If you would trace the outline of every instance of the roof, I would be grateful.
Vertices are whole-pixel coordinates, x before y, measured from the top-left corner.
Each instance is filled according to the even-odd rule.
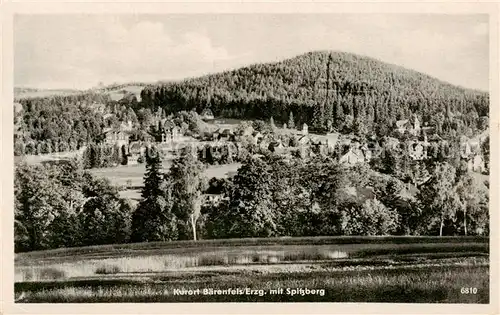
[[[340,161],[341,162],[345,162],[343,161],[349,162],[349,158],[350,156],[355,157],[358,159],[364,160],[365,158],[365,157],[362,151],[358,149],[354,149],[350,148],[346,153],[341,156]]]
[[[144,146],[143,144],[138,142],[135,142],[131,144],[129,148],[131,150],[139,150]]]
[[[428,140],[438,141],[443,139],[438,135],[436,134],[434,134],[430,136],[429,135]]]
[[[298,142],[302,143],[306,143],[311,141],[312,140],[308,137],[310,136],[304,135],[302,136],[298,139]]]
[[[210,108],[205,108],[201,113],[202,116],[213,116],[213,113]]]
[[[239,134],[244,135],[252,135],[254,130],[252,126],[248,126],[239,132],[241,133]]]
[[[403,127],[409,123],[410,122],[406,119],[407,120],[402,120],[396,121],[396,126],[399,128]]]
[[[282,147],[283,145],[281,141],[273,140],[275,141],[272,141],[268,144],[271,146],[276,147],[280,146]]]

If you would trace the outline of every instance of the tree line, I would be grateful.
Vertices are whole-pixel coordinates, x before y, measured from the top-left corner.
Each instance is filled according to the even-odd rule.
[[[143,208],[148,209],[148,204],[154,204],[155,210],[140,216],[154,222],[163,222],[162,226],[157,226],[154,234],[150,229],[154,224],[137,220],[148,232],[143,231],[137,241],[185,239],[191,234],[184,232],[181,237],[177,232],[189,230],[199,238],[231,238],[285,236],[356,235],[455,235],[488,233],[488,198],[487,191],[479,189],[470,173],[460,174],[447,162],[436,163],[429,178],[417,186],[420,192],[417,196],[410,196],[405,184],[394,177],[376,172],[364,164],[350,168],[340,165],[328,157],[321,157],[306,161],[299,159],[286,160],[278,156],[251,157],[246,160],[233,178],[227,179],[211,180],[205,192],[219,194],[219,202],[207,203],[200,208],[201,189],[197,195],[193,192],[204,183],[201,164],[197,161],[193,152],[176,161],[184,160],[183,171],[192,170],[188,180],[182,180],[175,184],[179,177],[171,170],[162,177],[158,167],[159,161],[150,161],[145,181],[149,188],[144,191],[149,199],[153,191],[163,202],[142,200]],[[174,196],[183,196],[179,200]]]
[[[321,158],[304,162],[300,159],[290,161],[275,157],[270,159],[251,159],[240,168],[230,184],[226,185],[223,193],[226,197],[222,203],[206,210],[206,231],[208,238],[286,236],[353,235],[458,235],[480,233],[488,233],[488,198],[487,191],[479,191],[470,172],[458,177],[454,168],[446,162],[437,163],[429,180],[419,185],[419,194],[415,197],[409,196],[404,183],[393,177],[374,172],[366,166],[360,165],[353,168],[346,168],[327,158]]]
[[[98,245],[117,243],[124,243],[129,241],[131,218],[133,211],[133,206],[129,201],[120,198],[118,191],[107,179],[95,178],[89,173],[84,171],[82,166],[76,159],[71,161],[34,165],[30,165],[23,163],[16,165],[14,181],[15,203],[14,213],[15,233],[15,252],[49,249],[53,248]]]
[[[92,177],[77,160],[73,161],[35,165],[20,164],[15,167],[15,251],[27,251],[53,248],[120,243],[199,239],[286,236],[353,235],[468,235],[489,233],[488,189],[481,189],[471,172],[460,173],[448,162],[436,162],[424,182],[419,182],[417,195],[409,194],[407,185],[395,177],[374,171],[364,164],[346,168],[328,157],[319,156],[310,160],[286,159],[276,155],[248,157],[232,178],[207,180],[204,174],[204,165],[198,160],[196,151],[188,147],[174,160],[169,170],[162,170],[161,157],[153,146],[146,154],[146,169],[140,202],[135,206],[119,196],[117,189],[106,180]],[[207,203],[203,196],[208,193],[218,195],[218,200]]]

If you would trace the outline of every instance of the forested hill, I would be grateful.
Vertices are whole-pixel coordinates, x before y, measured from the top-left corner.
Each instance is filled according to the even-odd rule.
[[[384,134],[393,126],[396,120],[409,118],[414,114],[443,133],[453,130],[459,133],[464,132],[463,128],[470,128],[472,132],[478,131],[488,114],[489,95],[485,92],[467,89],[443,82],[424,74],[370,58],[349,53],[320,51],[309,53],[277,63],[257,64],[231,71],[181,81],[147,86],[140,94],[144,105],[150,107],[162,106],[167,112],[196,108],[197,112],[209,106],[216,116],[256,119],[267,119],[272,116],[276,122],[287,122],[291,111],[298,123],[306,123],[321,126],[331,125],[338,130],[345,129],[345,124],[353,120],[353,125]]]

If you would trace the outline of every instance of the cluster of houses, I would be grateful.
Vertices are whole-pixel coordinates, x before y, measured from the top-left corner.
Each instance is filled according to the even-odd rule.
[[[422,141],[413,141],[409,143],[408,148],[410,157],[415,160],[422,160],[427,158],[428,148],[432,142],[441,142],[445,141],[437,135],[432,133],[432,127],[422,126],[416,114],[414,115],[411,120],[400,120],[396,122],[395,130],[401,134],[409,133],[410,135],[419,136],[423,134],[424,140]],[[468,170],[470,171],[482,173],[486,170],[484,156],[482,155],[480,146],[486,139],[489,131],[487,130],[477,137],[472,139],[463,138],[461,142],[461,158],[466,161]],[[431,134],[431,136],[427,139],[427,134]]]
[[[309,135],[306,123],[301,129],[289,132],[288,137],[270,133],[262,133],[249,126],[237,133],[229,129],[219,129],[212,134],[212,141],[218,141],[241,142],[243,137],[249,139],[254,146],[263,151],[268,150],[277,154],[287,154],[293,151],[299,151],[302,157],[312,157],[317,154],[327,154],[335,152],[339,159],[340,163],[351,165],[359,163],[367,163],[380,153],[383,148],[375,141],[366,143],[360,141],[354,137],[346,137],[331,133],[324,135]],[[403,133],[407,132],[415,136],[405,141],[401,141],[393,137],[386,137],[383,142],[384,148],[407,152],[411,160],[420,161],[429,158],[430,146],[447,142],[437,135],[430,132],[431,127],[421,127],[419,119],[415,117],[411,120],[398,121],[396,131]],[[471,171],[484,173],[485,167],[484,159],[479,148],[480,141],[466,140],[463,146],[463,156],[466,160]]]
[[[109,145],[123,147],[128,156],[128,164],[133,164],[137,163],[140,157],[143,156],[147,147],[151,146],[151,143],[157,143],[170,144],[178,141],[182,138],[182,133],[180,128],[172,124],[165,119],[159,119],[155,121],[155,125],[162,127],[158,134],[157,138],[153,137],[151,134],[144,132],[140,141],[132,141],[132,134],[134,130],[134,127],[131,121],[121,122],[120,127],[110,127],[103,130],[104,136],[104,142]]]
[[[231,128],[220,128],[204,136],[201,140],[213,142],[250,143],[259,151],[269,151],[279,154],[289,154],[293,152],[299,152],[302,157],[312,157],[317,154],[328,154],[336,151],[340,163],[351,165],[368,162],[380,152],[381,148],[375,140],[371,143],[362,143],[354,137],[345,137],[335,133],[331,133],[324,135],[310,135],[307,124],[303,124],[299,130],[282,128],[280,132],[274,133],[268,133],[255,130],[250,126],[236,132]],[[401,134],[409,133],[414,136],[411,140],[401,141],[392,137],[387,137],[384,142],[384,148],[406,150],[410,158],[414,160],[423,160],[428,158],[429,147],[434,143],[440,143],[444,141],[438,135],[431,132],[431,127],[422,127],[418,117],[414,116],[409,120],[400,120],[396,122],[395,130]],[[119,128],[109,128],[105,130],[105,139],[106,143],[125,147],[129,155],[129,163],[134,163],[143,152],[145,145],[136,144],[132,147],[130,143],[130,134],[133,129],[132,122],[122,123]],[[484,137],[476,139],[464,139],[461,151],[462,157],[467,163],[469,170],[477,172],[485,172],[485,162],[480,149],[480,144],[484,141]],[[160,119],[156,116],[155,125],[161,127],[159,136],[155,139],[150,135],[145,135],[144,143],[174,143],[182,137],[181,129],[166,119]],[[210,109],[204,109],[200,116],[203,120],[207,121],[215,119]]]
[[[461,158],[467,162],[467,166],[468,170],[481,173],[486,170],[486,162],[481,152],[481,146],[487,139],[488,130],[477,137],[471,139],[463,138],[461,142]]]

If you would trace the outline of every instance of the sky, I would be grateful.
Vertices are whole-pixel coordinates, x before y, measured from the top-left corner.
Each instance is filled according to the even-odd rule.
[[[66,88],[85,89],[95,86],[100,82],[105,84],[131,82],[155,82],[159,80],[177,80],[236,68],[254,63],[278,61],[316,50],[329,50],[344,51],[364,55],[419,71],[456,85],[487,91],[489,84],[489,28],[488,15],[356,14],[194,14],[149,15],[16,15],[14,22],[14,86],[42,88]]]

